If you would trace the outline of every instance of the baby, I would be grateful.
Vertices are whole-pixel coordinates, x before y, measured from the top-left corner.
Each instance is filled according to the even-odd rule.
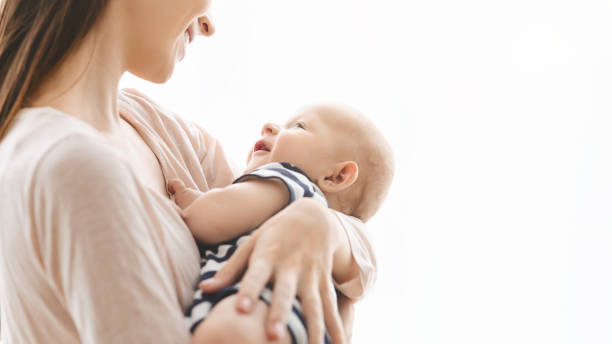
[[[248,157],[246,172],[229,186],[204,193],[186,188],[180,180],[171,181],[169,187],[177,204],[182,208],[184,220],[199,243],[202,258],[201,269],[201,281],[212,277],[240,244],[248,238],[250,232],[292,202],[303,197],[311,197],[336,210],[355,217],[365,222],[373,216],[380,206],[387,192],[394,173],[393,158],[390,147],[382,135],[369,120],[355,110],[346,106],[322,104],[305,108],[282,127],[269,123],[263,126],[261,139],[255,143]],[[192,306],[187,311],[192,333],[207,316],[216,303],[238,291],[238,285],[234,285],[208,295],[197,289]],[[307,331],[299,302],[296,298],[287,326],[289,335],[284,341],[295,344],[308,342]],[[260,298],[269,304],[272,291],[267,286]]]

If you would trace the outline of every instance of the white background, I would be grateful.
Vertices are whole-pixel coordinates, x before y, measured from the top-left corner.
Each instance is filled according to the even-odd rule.
[[[168,108],[196,122],[220,138],[233,158],[242,163],[265,120],[283,121],[300,106],[320,100],[338,100],[357,107],[373,119],[392,143],[397,161],[396,179],[385,206],[369,224],[379,260],[379,277],[376,286],[358,306],[353,343],[612,343],[612,1],[557,1],[358,0],[218,0],[212,5],[218,34],[195,41],[168,84],[157,86],[126,76],[121,86],[138,88]]]

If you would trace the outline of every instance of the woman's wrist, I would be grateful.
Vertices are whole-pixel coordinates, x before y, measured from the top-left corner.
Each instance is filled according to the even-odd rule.
[[[319,202],[308,198],[300,199],[302,205],[307,209],[303,209],[304,213],[317,215],[312,218],[326,221],[322,227],[326,228],[326,232],[328,244],[333,261],[332,271],[332,275],[336,283],[341,284],[359,276],[359,269],[353,258],[350,243],[346,231],[334,210],[326,207]]]

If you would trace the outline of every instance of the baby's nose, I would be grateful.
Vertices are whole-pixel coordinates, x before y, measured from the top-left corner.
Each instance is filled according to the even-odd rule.
[[[266,133],[274,135],[278,134],[278,133],[280,129],[277,125],[267,122],[263,127],[261,133],[262,136],[266,134]]]

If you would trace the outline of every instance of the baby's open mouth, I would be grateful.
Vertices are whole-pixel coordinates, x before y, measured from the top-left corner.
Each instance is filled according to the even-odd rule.
[[[258,141],[257,141],[254,147],[254,152],[261,151],[265,151],[269,152],[270,150],[265,141],[263,139]]]

